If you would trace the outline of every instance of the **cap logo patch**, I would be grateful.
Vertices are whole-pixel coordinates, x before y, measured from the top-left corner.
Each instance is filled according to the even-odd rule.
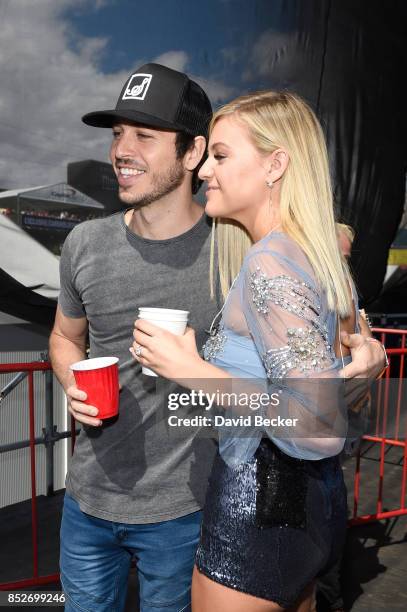
[[[152,75],[143,73],[137,73],[132,75],[128,83],[122,98],[124,100],[128,99],[139,100],[144,100],[152,79]]]

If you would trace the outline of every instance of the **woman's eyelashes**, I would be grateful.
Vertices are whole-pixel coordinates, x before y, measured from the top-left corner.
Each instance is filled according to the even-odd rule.
[[[220,154],[221,153],[217,153],[213,155],[213,156],[216,161],[220,161],[226,158],[226,155]]]

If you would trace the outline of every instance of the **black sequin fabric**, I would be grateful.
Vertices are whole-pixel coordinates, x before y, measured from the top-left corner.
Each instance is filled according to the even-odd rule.
[[[302,529],[306,528],[306,499],[308,480],[305,461],[299,459],[291,458],[276,447],[271,451],[270,446],[265,443],[260,445],[256,458],[256,526],[261,527],[281,526]]]
[[[253,459],[234,468],[229,467],[218,454],[215,460],[209,484],[203,519],[200,544],[198,548],[196,562],[198,570],[213,580],[230,588],[274,602],[285,608],[293,606],[304,589],[319,574],[325,572],[340,556],[345,538],[347,513],[345,488],[338,457],[313,461],[293,459],[284,454],[268,439],[263,439]]]

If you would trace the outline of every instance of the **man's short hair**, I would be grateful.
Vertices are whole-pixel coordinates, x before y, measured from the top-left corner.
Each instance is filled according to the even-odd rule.
[[[187,152],[193,147],[194,143],[195,137],[191,135],[184,132],[177,132],[175,142],[176,156],[179,160],[183,158]],[[194,170],[192,174],[192,181],[191,185],[193,194],[196,194],[199,190],[203,182],[198,176],[199,171],[205,160],[206,156],[206,150],[201,160],[198,165]]]

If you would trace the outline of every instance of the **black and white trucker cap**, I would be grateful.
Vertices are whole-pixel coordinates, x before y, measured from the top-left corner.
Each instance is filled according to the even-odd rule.
[[[206,136],[208,127],[212,114],[211,104],[206,94],[202,88],[185,74],[159,64],[151,63],[144,65],[128,78],[121,92],[114,110],[95,111],[86,114],[82,117],[82,121],[91,126],[108,128],[120,120],[135,122],[148,126],[185,132],[194,136],[201,135]]]

